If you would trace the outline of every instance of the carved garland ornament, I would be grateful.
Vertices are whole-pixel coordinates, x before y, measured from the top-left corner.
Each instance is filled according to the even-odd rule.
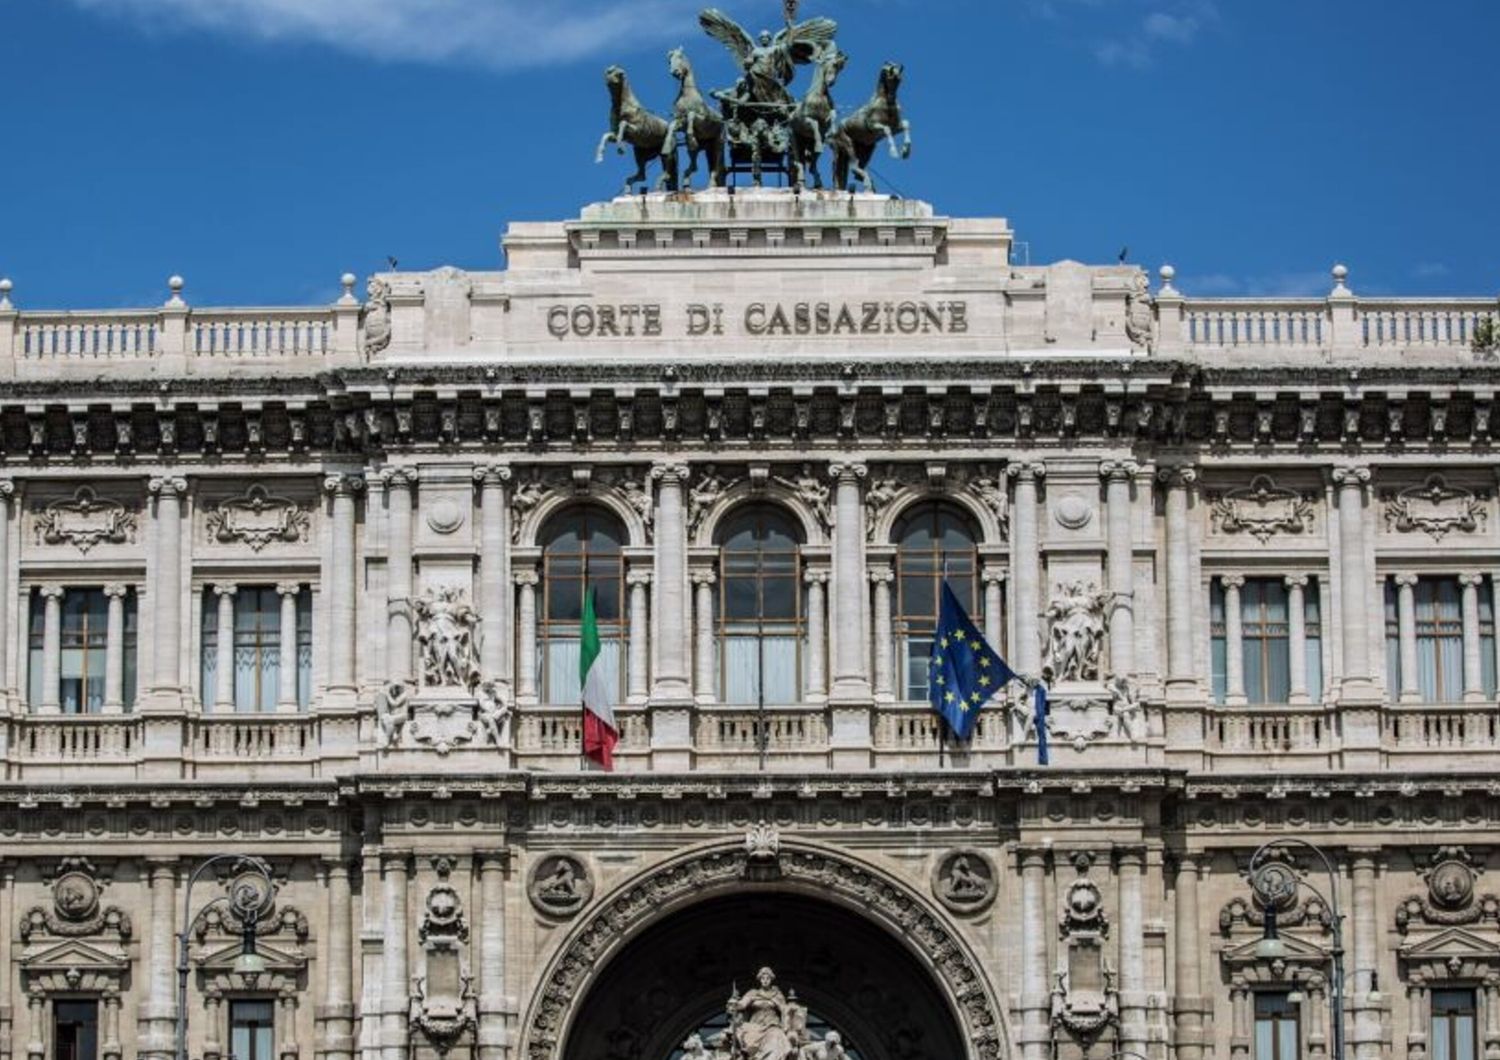
[[[56,875],[51,883],[52,907],[35,906],[24,914],[19,925],[19,934],[22,941],[29,941],[34,934],[43,934],[63,938],[87,937],[107,933],[117,934],[124,941],[132,936],[132,924],[129,915],[117,907],[102,905],[101,896],[108,881],[102,878],[91,862],[83,858],[66,858],[59,864]]]
[[[1213,497],[1211,504],[1211,518],[1215,529],[1226,534],[1249,533],[1264,544],[1278,533],[1298,534],[1311,532],[1314,524],[1314,507],[1311,496],[1291,489],[1278,487],[1268,475],[1255,476],[1247,487],[1228,490]]]
[[[705,898],[716,892],[731,889],[743,891],[752,871],[743,837],[732,844],[701,850],[659,866],[615,893],[590,914],[551,963],[528,1017],[522,1054],[528,1060],[557,1060],[569,1012],[586,992],[590,979],[638,926],[680,902]],[[1006,1036],[998,1006],[988,992],[980,965],[954,932],[919,897],[900,882],[871,867],[827,851],[781,841],[776,884],[840,897],[904,937],[935,971],[966,1025],[963,1029],[979,1060],[1000,1060],[1002,1038]]]
[[[243,497],[223,501],[206,513],[207,530],[214,540],[226,544],[242,542],[258,553],[273,542],[296,543],[306,541],[310,523],[309,512],[291,500],[271,495],[261,484],[251,486]]]
[[[36,527],[39,540],[49,545],[71,544],[85,554],[100,543],[122,544],[133,541],[136,529],[136,516],[120,502],[101,498],[89,486],[81,486],[71,500],[53,502],[38,514]]]
[[[1500,924],[1500,899],[1493,895],[1476,896],[1477,879],[1480,871],[1470,853],[1463,846],[1446,846],[1438,849],[1420,872],[1428,887],[1428,894],[1409,896],[1400,903],[1394,918],[1397,931],[1405,935],[1411,927],[1422,925],[1441,927],[1475,924],[1488,918]]]
[[[1419,487],[1412,487],[1386,496],[1384,514],[1388,529],[1402,533],[1425,532],[1435,541],[1441,541],[1449,532],[1475,533],[1484,527],[1488,514],[1485,499],[1470,490],[1449,486],[1442,475],[1432,475]]]

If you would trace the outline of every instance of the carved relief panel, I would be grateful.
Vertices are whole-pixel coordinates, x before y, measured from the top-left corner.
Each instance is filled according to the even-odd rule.
[[[58,550],[60,555],[91,556],[116,552],[134,545],[138,539],[141,503],[139,491],[130,485],[111,485],[98,488],[86,485],[70,489],[46,488],[37,490],[31,499],[29,516],[32,542],[38,546]]]
[[[197,508],[197,539],[206,550],[220,549],[242,555],[254,555],[290,551],[311,551],[314,547],[315,514],[318,509],[312,483],[267,483],[258,481],[250,483],[238,482],[207,486],[201,491]]]
[[[1308,546],[1320,544],[1324,538],[1322,512],[1321,491],[1309,485],[1287,483],[1267,475],[1256,475],[1246,483],[1206,488],[1204,492],[1208,522],[1208,536],[1222,546],[1239,548]]]
[[[1439,543],[1488,536],[1492,498],[1489,491],[1468,488],[1439,474],[1433,474],[1418,482],[1385,486],[1380,491],[1380,512],[1383,533],[1389,536],[1402,538],[1414,545],[1424,545],[1429,541]]]

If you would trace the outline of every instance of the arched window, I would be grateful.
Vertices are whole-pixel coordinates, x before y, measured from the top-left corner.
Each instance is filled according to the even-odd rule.
[[[970,617],[982,627],[984,623],[977,548],[978,532],[971,517],[961,508],[943,501],[923,502],[906,511],[893,530],[892,541],[897,546],[894,630],[901,671],[899,695],[908,700],[925,700],[928,695],[928,666],[939,613],[940,591],[946,565],[946,577]],[[1003,643],[991,646],[1003,653]]]
[[[753,505],[733,515],[721,528],[717,536],[720,549],[719,594],[720,696],[728,704],[758,704],[763,690],[765,703],[786,704],[798,702],[800,685],[800,652],[803,612],[799,545],[803,542],[799,526],[784,510],[770,505]]]
[[[593,589],[602,652],[597,662],[618,702],[623,699],[622,676],[624,565],[621,552],[626,533],[618,517],[597,506],[580,506],[557,514],[544,526],[539,539],[542,550],[542,602],[538,641],[542,675],[541,702],[549,704],[579,704],[581,695],[579,666],[582,611],[586,589]]]

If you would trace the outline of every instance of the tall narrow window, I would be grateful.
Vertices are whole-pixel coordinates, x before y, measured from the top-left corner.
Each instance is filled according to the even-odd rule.
[[[1242,635],[1242,651],[1247,700],[1251,704],[1286,703],[1290,695],[1288,600],[1287,588],[1281,579],[1248,578],[1241,591]]]
[[[621,552],[626,533],[617,517],[596,506],[582,506],[554,516],[543,529],[540,540],[543,550],[543,603],[538,642],[543,677],[542,702],[575,705],[580,702],[580,642],[583,598],[587,589],[593,589],[602,651],[596,664],[618,699],[624,696],[622,684],[624,569]]]
[[[62,599],[61,651],[59,696],[62,712],[66,714],[96,713],[102,710],[105,694],[108,601],[101,589],[68,589]]]
[[[313,648],[312,633],[312,590],[304,585],[300,590],[297,599],[297,634],[296,638],[297,666],[297,700],[300,708],[307,709],[311,701]]]
[[[1214,703],[1223,704],[1227,698],[1227,625],[1225,615],[1225,595],[1223,586],[1219,578],[1213,578],[1209,585],[1210,607],[1210,662],[1211,694]]]
[[[784,511],[768,505],[757,505],[733,516],[720,530],[719,633],[722,701],[729,704],[755,704],[761,702],[785,704],[797,702],[800,682],[799,649],[802,627],[802,590],[799,560],[800,530]]]
[[[1306,655],[1305,668],[1308,692],[1312,702],[1321,702],[1324,694],[1321,603],[1319,583],[1315,578],[1310,578],[1304,592],[1304,604]]]
[[[98,1002],[94,1000],[58,1000],[53,1001],[53,1024],[54,1060],[98,1060]]]
[[[907,700],[927,700],[929,663],[938,621],[941,584],[945,576],[966,611],[976,623],[984,624],[978,574],[977,529],[968,514],[954,505],[941,502],[924,502],[907,511],[893,530],[892,540],[896,547],[896,593],[894,625],[898,658],[904,675],[904,695]],[[849,621],[848,616],[838,616],[834,621]],[[1004,652],[1003,642],[992,647]]]
[[[1486,583],[1478,589],[1479,617],[1479,633],[1482,687],[1486,697],[1493,699],[1497,693],[1496,652],[1496,639],[1494,607],[1494,595],[1495,585],[1493,579],[1486,579]]]
[[[258,1000],[235,1000],[230,1002],[230,1049],[235,1060],[274,1060],[274,1021],[273,1002]]]
[[[1300,1041],[1297,1008],[1290,1000],[1288,993],[1255,993],[1255,1060],[1298,1060]]]
[[[1402,677],[1399,612],[1399,589],[1393,578],[1387,577],[1383,579],[1384,591],[1385,654],[1386,664],[1386,695],[1393,703],[1399,697]]]
[[[239,586],[233,597],[234,628],[227,633],[232,639],[232,700],[236,712],[270,712],[276,710],[281,662],[281,625],[280,596],[274,586]],[[219,597],[208,592],[204,597],[202,625],[201,679],[202,701],[206,707],[216,706],[220,639],[224,632],[219,629]],[[303,688],[311,682],[303,680],[301,652],[303,630],[311,633],[310,602],[304,619],[302,602],[299,597],[298,613],[299,681],[299,703],[306,705]],[[310,669],[310,641],[307,661]]]
[[[1431,1042],[1431,1060],[1477,1060],[1477,1011],[1475,990],[1433,990],[1431,995],[1432,1015]]]
[[[1457,577],[1421,577],[1414,588],[1418,669],[1418,687],[1424,701],[1430,703],[1459,702],[1463,697],[1463,642],[1461,592]]]

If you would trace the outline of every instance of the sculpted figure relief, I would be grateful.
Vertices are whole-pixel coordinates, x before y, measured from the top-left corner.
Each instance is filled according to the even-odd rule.
[[[1104,611],[1115,595],[1107,591],[1100,592],[1095,585],[1078,580],[1058,587],[1057,594],[1045,613],[1048,629],[1048,665],[1056,681],[1094,681],[1100,677],[1100,659],[1105,636]]]
[[[466,600],[461,589],[449,586],[428,593],[415,604],[425,683],[430,687],[454,687],[467,689],[475,685],[479,671],[477,648],[478,614]]]
[[[730,1028],[706,1044],[700,1034],[691,1035],[682,1045],[684,1060],[844,1060],[848,1056],[839,1033],[831,1030],[821,1038],[816,1038],[808,1031],[808,1009],[796,1000],[795,993],[784,993],[777,984],[774,970],[763,966],[756,974],[755,985],[742,994],[734,990],[726,1005]]]

